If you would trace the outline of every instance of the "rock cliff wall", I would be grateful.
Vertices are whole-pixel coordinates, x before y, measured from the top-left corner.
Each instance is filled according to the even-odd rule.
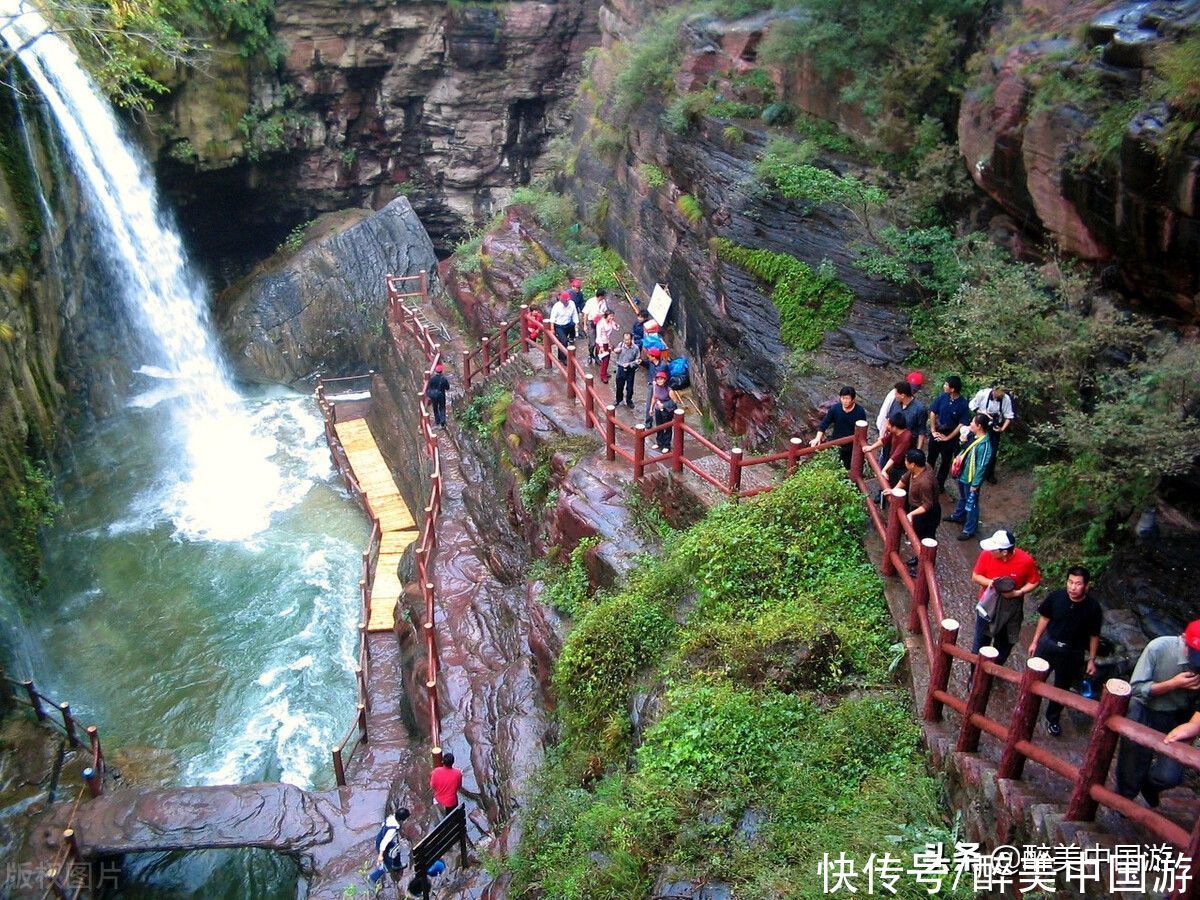
[[[436,243],[451,242],[492,213],[514,187],[529,182],[549,138],[563,130],[582,52],[596,41],[595,5],[587,0],[528,0],[491,4],[336,2],[329,0],[279,0],[273,28],[286,53],[280,73],[255,73],[235,60],[188,78],[150,121],[147,136],[159,149],[159,168],[195,246],[235,268],[257,247],[272,246],[295,224],[319,213],[354,206],[380,208],[402,193],[410,198]]]
[[[906,316],[895,306],[895,291],[853,266],[861,229],[848,212],[833,205],[820,206],[783,200],[755,184],[752,165],[764,152],[771,131],[760,121],[738,120],[736,140],[725,135],[731,121],[704,115],[682,135],[664,127],[662,103],[646,102],[627,120],[628,138],[615,153],[597,141],[597,121],[611,121],[612,44],[638,29],[648,11],[639,5],[609,2],[602,7],[603,47],[589,73],[596,90],[581,94],[575,118],[578,155],[567,183],[603,239],[620,251],[643,287],[663,281],[675,297],[670,322],[703,375],[703,399],[715,416],[752,445],[781,431],[808,426],[811,415],[845,380],[862,386],[889,382],[912,347],[904,338]],[[719,259],[710,242],[717,237],[795,257],[815,268],[827,259],[856,296],[846,321],[826,335],[817,352],[797,359],[780,337],[780,316],[770,297],[770,289],[744,271]],[[757,47],[771,20],[768,15],[730,23],[711,16],[684,24],[685,53],[676,86],[686,91],[700,74],[729,76],[756,68]],[[813,84],[802,91],[793,83],[784,96],[797,103],[806,97],[817,107],[830,102]],[[698,201],[703,215],[690,219],[680,201],[686,195]],[[646,177],[648,166],[664,173],[667,183],[655,188]],[[842,171],[855,171],[853,160],[827,160]]]
[[[1130,300],[1196,322],[1200,315],[1200,228],[1195,217],[1200,200],[1200,135],[1193,120],[1170,99],[1171,88],[1158,80],[1159,55],[1168,47],[1196,46],[1200,2],[1105,3],[1028,0],[1015,6],[1009,20],[992,35],[962,106],[958,129],[960,147],[973,180],[1016,219],[1034,242],[1043,235],[1064,252],[1105,267],[1111,283],[1124,289]]]

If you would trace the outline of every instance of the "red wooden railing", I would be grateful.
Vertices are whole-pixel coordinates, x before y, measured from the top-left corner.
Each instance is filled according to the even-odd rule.
[[[368,714],[370,710],[368,687],[371,663],[367,630],[370,618],[371,592],[381,540],[381,529],[378,517],[372,509],[368,497],[355,479],[350,463],[334,426],[339,422],[362,417],[369,405],[374,376],[373,371],[366,374],[339,378],[319,379],[315,394],[325,425],[325,433],[331,456],[349,491],[362,505],[373,524],[367,550],[362,553],[362,573],[359,583],[360,607],[358,664],[355,668],[357,702],[355,716],[340,741],[330,749],[336,782],[339,787],[346,786],[346,768],[358,748],[368,743]],[[331,393],[329,389],[335,385],[338,393]]]
[[[883,513],[872,500],[863,473],[864,464],[881,480],[880,465],[866,452],[867,422],[859,422],[855,435],[809,447],[793,436],[785,450],[747,458],[739,447],[725,451],[691,427],[680,409],[672,421],[652,428],[631,427],[615,418],[615,407],[607,404],[601,416],[591,374],[581,378],[573,347],[563,346],[547,321],[539,327],[543,367],[561,374],[566,398],[581,405],[584,423],[602,436],[608,461],[620,457],[631,464],[634,480],[641,480],[648,466],[667,462],[675,473],[687,469],[733,500],[772,490],[774,483],[743,490],[742,473],[749,467],[785,464],[790,475],[801,459],[841,444],[852,444],[850,477],[863,494],[870,521],[884,542],[881,574],[900,579],[909,595],[906,627],[911,634],[919,634],[930,673],[922,714],[928,721],[940,721],[947,706],[962,718],[955,750],[975,752],[984,733],[1000,742],[999,777],[1019,778],[1027,759],[1067,779],[1073,785],[1065,814],[1069,821],[1093,821],[1099,806],[1109,807],[1143,826],[1152,835],[1175,846],[1191,859],[1192,875],[1172,897],[1200,897],[1200,818],[1188,832],[1163,815],[1116,794],[1105,785],[1119,737],[1123,737],[1189,767],[1200,770],[1200,750],[1188,745],[1163,744],[1164,734],[1126,718],[1131,686],[1119,679],[1109,679],[1098,702],[1044,683],[1050,667],[1043,659],[1030,658],[1023,673],[994,663],[995,649],[984,647],[978,655],[956,646],[960,623],[945,616],[936,570],[937,541],[919,538],[904,514],[902,496],[889,501]],[[1088,716],[1094,720],[1084,758],[1077,764],[1032,740],[1043,699],[1053,700]],[[504,323],[496,333],[485,338],[476,352],[463,351],[464,383],[467,387],[496,370],[518,345],[522,352],[531,348],[528,307],[522,306],[518,323]],[[997,678],[1017,686],[1018,700],[1006,723],[986,715],[992,682]],[[714,476],[684,456],[684,440],[697,442],[726,466],[726,478]],[[973,666],[967,697],[956,697],[949,689],[953,661],[957,659]],[[659,455],[646,454],[646,437],[673,428],[672,451]],[[911,576],[899,551],[906,537],[918,558],[917,576]],[[633,439],[630,450],[620,444],[618,433]],[[516,324],[517,338],[509,336]]]
[[[1200,818],[1189,832],[1162,814],[1115,793],[1105,785],[1120,736],[1190,768],[1200,769],[1200,750],[1185,744],[1164,744],[1164,734],[1125,717],[1131,698],[1131,687],[1124,679],[1108,679],[1098,701],[1046,684],[1050,664],[1038,657],[1030,658],[1021,673],[995,663],[996,649],[985,646],[977,654],[956,646],[961,624],[945,616],[935,568],[937,541],[930,539],[919,540],[903,509],[903,495],[888,500],[886,512],[881,514],[872,500],[860,466],[852,464],[851,477],[863,493],[873,526],[884,542],[881,574],[900,577],[909,595],[907,631],[920,635],[931,675],[924,699],[923,717],[930,722],[940,721],[947,706],[961,717],[955,751],[976,752],[985,733],[999,743],[998,778],[1020,778],[1027,759],[1066,779],[1072,786],[1065,813],[1066,821],[1093,821],[1100,806],[1107,807],[1138,823],[1156,839],[1172,844],[1191,859],[1191,875],[1172,897],[1200,897]],[[1043,699],[1058,702],[1093,719],[1083,760],[1077,764],[1032,740]],[[986,714],[992,687],[995,678],[1017,686],[1017,702],[1005,722]],[[955,696],[948,688],[954,659],[973,666],[966,698]],[[866,461],[877,480],[883,481],[878,461],[861,450],[866,441],[867,422],[859,422],[855,438],[855,457]],[[905,536],[918,553],[917,577],[908,575],[900,549]]]
[[[412,276],[387,276],[387,317],[394,339],[399,341],[402,334],[415,341],[424,354],[427,364],[418,398],[421,435],[431,468],[429,501],[424,510],[424,521],[415,553],[418,583],[424,605],[423,633],[425,637],[427,673],[426,686],[429,709],[429,732],[435,764],[440,762],[441,744],[438,681],[440,665],[434,626],[436,609],[434,585],[430,579],[432,558],[437,546],[437,529],[442,507],[442,474],[438,442],[432,426],[432,412],[425,393],[428,382],[443,359],[441,350],[420,310],[411,307],[404,301],[414,299],[424,304],[428,294],[428,274],[424,271]],[[488,374],[494,370],[490,351],[485,343],[480,349],[483,373]],[[503,358],[507,359],[507,349],[502,349]]]
[[[29,679],[19,681],[4,677],[11,689],[11,696],[18,702],[31,708],[38,721],[54,727],[62,731],[72,749],[82,748],[83,744],[79,736],[78,722],[67,702],[57,702],[37,689],[33,681]],[[82,773],[91,797],[98,797],[103,793],[106,764],[96,725],[92,725],[85,728],[92,759],[91,765],[85,768]]]

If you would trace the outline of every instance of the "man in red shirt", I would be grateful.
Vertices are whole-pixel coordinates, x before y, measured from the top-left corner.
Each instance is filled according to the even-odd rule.
[[[1004,593],[997,604],[995,616],[990,620],[977,613],[974,641],[972,651],[977,653],[982,646],[990,644],[1000,652],[996,662],[1003,665],[1018,639],[1023,616],[1023,603],[1026,596],[1038,587],[1041,577],[1032,555],[1016,547],[1013,532],[1003,529],[980,541],[981,552],[973,569],[972,580],[981,587],[980,599],[995,580],[1004,577],[1012,578],[1016,589]]]
[[[455,756],[449,751],[442,753],[442,765],[435,768],[430,777],[430,785],[434,793],[435,800],[442,810],[443,814],[449,814],[458,804],[458,793],[462,784],[462,772],[454,767]]]

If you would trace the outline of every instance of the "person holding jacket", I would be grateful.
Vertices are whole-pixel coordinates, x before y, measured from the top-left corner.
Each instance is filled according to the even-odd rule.
[[[579,315],[569,292],[563,290],[551,308],[550,315],[550,321],[556,338],[565,346],[570,346],[575,338],[575,328]],[[560,362],[566,363],[566,353],[560,349],[557,354]]]
[[[991,418],[984,414],[976,414],[970,422],[966,447],[955,457],[956,465],[961,458],[961,468],[957,476],[959,497],[954,512],[944,520],[962,524],[962,530],[957,539],[963,541],[971,539],[978,529],[980,513],[980,492],[992,451],[988,436]]]

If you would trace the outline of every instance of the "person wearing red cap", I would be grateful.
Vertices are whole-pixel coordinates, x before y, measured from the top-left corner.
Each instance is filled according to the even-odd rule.
[[[1167,734],[1165,740],[1172,742],[1191,739],[1200,734],[1200,716],[1195,715],[1200,702],[1200,623],[1200,618],[1189,623],[1182,634],[1158,637],[1149,642],[1138,661],[1130,678],[1133,700],[1127,718]],[[1117,760],[1116,787],[1118,793],[1132,800],[1140,792],[1150,807],[1158,807],[1161,792],[1181,784],[1184,768],[1175,761],[1122,737]]]
[[[446,422],[446,400],[450,385],[448,380],[444,373],[444,366],[440,363],[436,365],[434,374],[430,377],[426,387],[426,396],[431,402],[435,425],[445,428]]]
[[[571,300],[575,306],[578,314],[582,317],[585,304],[585,299],[582,290],[583,283],[581,279],[575,278],[571,280],[569,292]]]
[[[895,385],[885,396],[876,419],[877,432],[881,435],[884,431],[891,413],[895,411],[893,407],[897,400],[897,393]],[[907,374],[904,380],[912,389],[913,396],[923,386],[924,380],[923,374],[917,370]]]

